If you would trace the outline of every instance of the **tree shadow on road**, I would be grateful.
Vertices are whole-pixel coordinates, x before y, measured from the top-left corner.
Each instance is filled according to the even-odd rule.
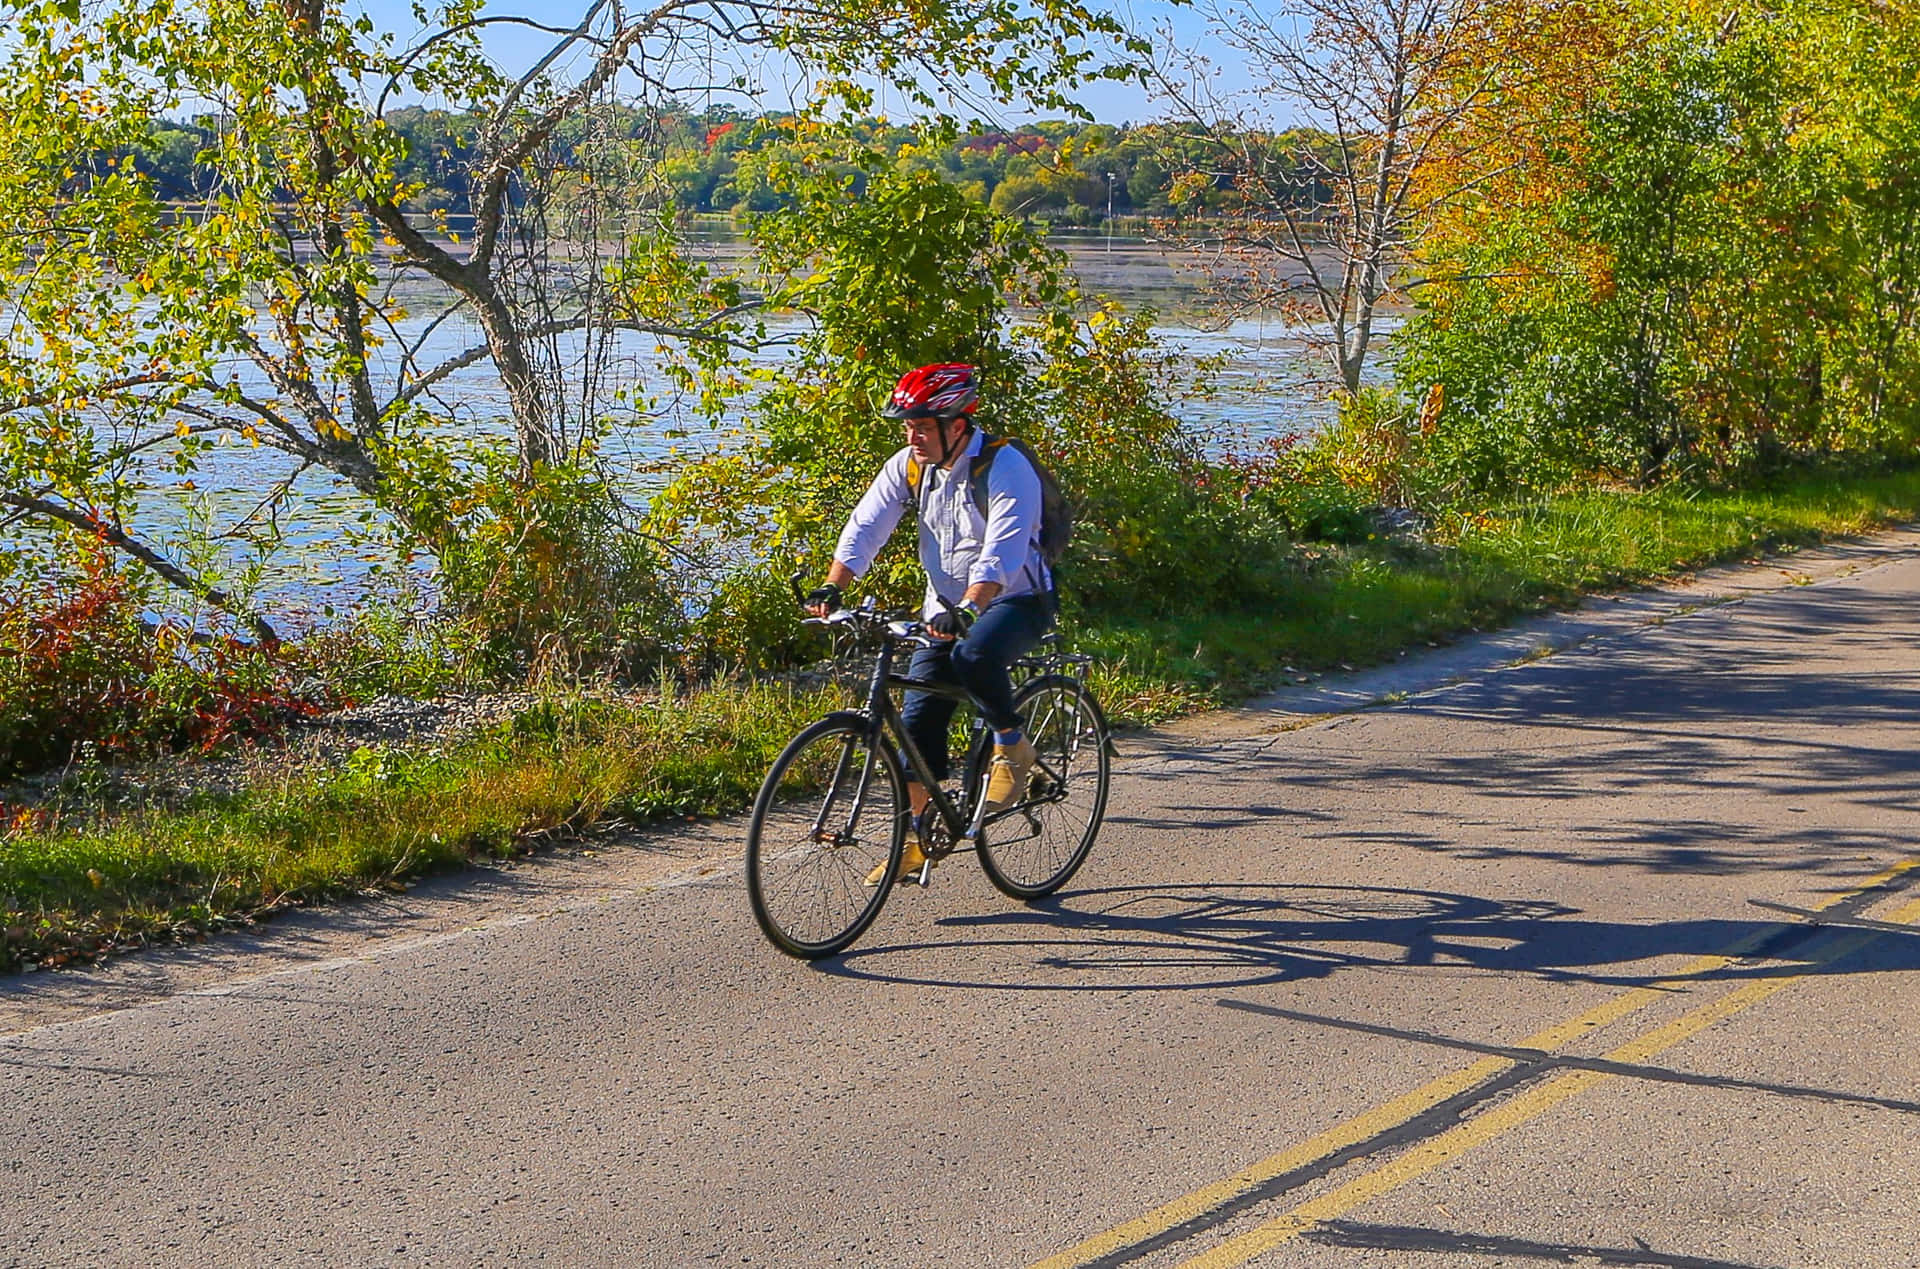
[[[1906,608],[1872,592],[1821,588],[1768,594],[1740,605],[1737,627],[1678,622],[1432,691],[1393,707],[1398,749],[1381,748],[1378,729],[1348,733],[1349,719],[1297,733],[1144,748],[1124,768],[1129,779],[1181,791],[1149,816],[1112,821],[1172,828],[1246,827],[1290,816],[1306,841],[1365,839],[1334,822],[1324,803],[1353,788],[1383,788],[1473,807],[1491,823],[1543,802],[1564,818],[1593,803],[1595,850],[1537,850],[1529,842],[1460,840],[1452,820],[1444,831],[1395,834],[1397,840],[1479,858],[1535,856],[1581,864],[1698,872],[1821,866],[1817,851],[1786,860],[1756,858],[1759,849],[1813,838],[1845,848],[1837,834],[1808,833],[1807,822],[1740,823],[1760,812],[1787,821],[1808,813],[1798,799],[1841,799],[1878,817],[1920,815],[1920,662],[1904,652],[1920,641]],[[1623,799],[1637,794],[1687,809],[1685,820],[1614,820]],[[1868,833],[1859,844],[1904,846],[1897,834]],[[1670,852],[1644,857],[1629,850],[1637,845]]]
[[[1493,1256],[1546,1261],[1563,1264],[1590,1263],[1608,1265],[1657,1267],[1661,1269],[1756,1269],[1747,1263],[1657,1251],[1644,1245],[1637,1248],[1591,1246],[1404,1226],[1327,1221],[1302,1234],[1302,1242],[1330,1247],[1453,1255]]]

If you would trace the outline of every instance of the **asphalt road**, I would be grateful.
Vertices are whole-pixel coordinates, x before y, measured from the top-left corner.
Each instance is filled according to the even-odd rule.
[[[808,968],[762,944],[737,881],[737,823],[613,844],[98,970],[0,982],[0,1264],[501,1264],[1529,1266],[1550,1263],[1711,1266],[1920,1266],[1920,848],[1914,834],[1920,773],[1920,536],[1898,535],[1640,596],[1124,742],[1107,830],[1089,866],[1055,902],[1012,906],[963,858],[896,898],[852,954]],[[1374,706],[1316,720],[1314,710],[1371,696]]]

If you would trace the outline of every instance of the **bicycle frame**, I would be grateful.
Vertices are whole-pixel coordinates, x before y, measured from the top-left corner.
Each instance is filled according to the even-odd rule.
[[[895,741],[912,777],[929,794],[929,801],[944,821],[954,849],[973,848],[985,816],[985,799],[977,798],[970,823],[949,798],[907,730],[900,708],[893,699],[892,688],[920,691],[947,698],[975,710],[977,716],[979,705],[970,692],[958,685],[917,679],[893,672],[894,650],[909,639],[886,627],[875,660],[863,713],[868,717],[870,747],[886,737]]]

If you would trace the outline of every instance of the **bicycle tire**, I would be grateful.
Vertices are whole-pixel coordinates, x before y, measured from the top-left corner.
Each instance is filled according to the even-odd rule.
[[[754,916],[764,934],[776,947],[794,957],[811,960],[843,952],[869,927],[884,904],[902,857],[909,815],[904,776],[890,748],[870,744],[871,726],[864,717],[843,715],[824,718],[800,732],[773,762],[756,799],[748,825],[746,864],[747,886]],[[868,888],[865,878],[884,863],[887,882]]]
[[[990,883],[1009,897],[1029,902],[1048,896],[1066,883],[1085,862],[1103,821],[1111,774],[1109,729],[1097,702],[1078,679],[1063,675],[1045,675],[1026,682],[1015,695],[1015,707],[1039,756],[1026,801],[989,819],[990,837],[984,833],[977,852]],[[984,792],[987,745],[983,742],[971,757],[969,787]]]

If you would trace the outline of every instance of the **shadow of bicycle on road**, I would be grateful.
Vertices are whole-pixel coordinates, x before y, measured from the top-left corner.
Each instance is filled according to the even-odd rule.
[[[1690,979],[1700,983],[1793,975],[1920,970],[1920,930],[1866,925],[1879,935],[1871,952],[1832,960],[1818,956],[1818,938],[1828,927],[1800,921],[1767,919],[1694,919],[1639,923],[1585,919],[1578,910],[1547,900],[1504,900],[1409,888],[1268,884],[1150,885],[1080,890],[1014,911],[944,918],[936,924],[954,937],[863,947],[815,965],[824,974],[907,985],[1001,991],[1115,992],[1217,990],[1329,977],[1343,970],[1479,972],[1620,987],[1658,986],[1679,961],[1741,949],[1746,957]],[[1829,915],[1844,928],[1854,904]]]

